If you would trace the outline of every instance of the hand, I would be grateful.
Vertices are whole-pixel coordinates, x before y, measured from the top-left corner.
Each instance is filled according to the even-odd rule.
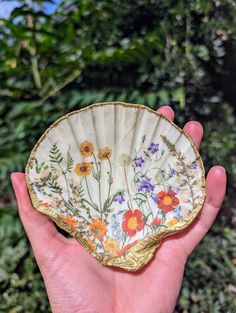
[[[162,240],[162,244],[149,264],[142,269],[134,273],[130,273],[119,269],[101,266],[75,239],[67,239],[58,232],[54,224],[45,216],[36,211],[32,206],[27,190],[24,173],[15,173],[11,176],[18,203],[20,217],[30,241],[39,267],[44,280],[53,313],[173,313],[181,286],[185,265],[188,257],[205,235],[213,223],[224,198],[226,185],[226,174],[224,168],[220,166],[216,166],[210,169],[206,181],[206,199],[203,209],[194,222],[185,230]],[[203,133],[203,129],[200,123],[192,121],[187,123],[184,127],[185,132],[189,134],[195,144],[199,148]],[[174,119],[174,111],[169,107],[161,107],[158,111],[172,120]]]

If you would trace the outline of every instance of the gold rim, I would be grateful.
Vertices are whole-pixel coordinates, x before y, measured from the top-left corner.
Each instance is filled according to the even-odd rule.
[[[199,213],[205,201],[205,172],[202,159],[190,136],[186,133],[167,117],[141,104],[134,104],[122,102],[102,102],[93,104],[79,110],[74,111],[65,115],[57,120],[44,132],[35,145],[28,160],[25,171],[26,181],[29,193],[33,206],[40,212],[48,216],[52,220],[61,228],[66,231],[71,235],[91,254],[103,265],[114,266],[122,268],[129,271],[135,271],[143,267],[152,257],[155,251],[160,244],[161,239],[167,236],[178,232],[189,226]],[[67,119],[74,114],[78,114],[81,112],[88,111],[94,108],[104,106],[113,106],[117,105],[130,108],[145,110],[167,121],[189,140],[190,142],[196,157],[196,161],[202,170],[201,185],[202,195],[198,202],[197,206],[193,210],[191,214],[182,221],[168,229],[160,230],[152,235],[139,240],[139,242],[130,247],[123,255],[111,258],[106,257],[102,258],[96,251],[92,251],[80,234],[76,230],[76,229],[65,223],[59,215],[47,210],[42,205],[37,197],[35,192],[33,189],[29,174],[30,169],[38,147],[50,131],[54,128],[62,121]]]

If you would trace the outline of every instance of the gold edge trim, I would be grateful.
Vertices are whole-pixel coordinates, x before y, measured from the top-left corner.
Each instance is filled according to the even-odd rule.
[[[38,140],[31,152],[25,169],[25,173],[27,186],[33,206],[40,212],[48,216],[52,220],[61,228],[68,232],[72,236],[91,254],[103,265],[116,266],[131,271],[136,271],[145,265],[151,258],[155,252],[156,248],[160,245],[160,240],[169,235],[177,233],[190,225],[199,213],[203,206],[206,197],[205,188],[205,171],[202,159],[190,136],[167,117],[155,111],[144,105],[121,102],[101,102],[92,104],[86,107],[69,113],[56,120],[52,125],[47,128]],[[190,142],[196,157],[196,161],[202,170],[201,184],[202,194],[203,194],[199,201],[197,206],[193,209],[192,213],[182,222],[175,226],[166,230],[159,231],[152,235],[141,240],[136,244],[131,247],[121,256],[110,258],[103,258],[94,251],[92,251],[86,243],[82,236],[77,233],[74,228],[64,223],[60,216],[49,211],[43,208],[38,199],[31,185],[29,174],[30,168],[35,156],[37,149],[41,143],[46,137],[48,133],[62,121],[67,119],[71,116],[97,107],[108,106],[114,106],[117,105],[129,108],[142,109],[154,114],[167,121],[189,140]],[[135,251],[141,251],[144,245],[147,247],[152,247],[151,252],[145,252],[149,249],[145,249],[140,262],[136,262]],[[134,255],[134,261],[129,262],[128,255]]]

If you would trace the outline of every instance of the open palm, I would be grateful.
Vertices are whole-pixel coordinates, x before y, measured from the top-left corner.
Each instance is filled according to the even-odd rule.
[[[134,273],[130,273],[116,268],[104,267],[88,254],[84,248],[74,239],[67,239],[58,232],[54,224],[45,216],[36,211],[31,204],[26,185],[24,173],[13,173],[12,180],[18,203],[20,216],[32,246],[36,260],[42,273],[53,313],[145,313],[169,313],[173,312],[179,294],[186,261],[188,257],[207,232],[214,221],[224,198],[226,183],[225,169],[220,166],[214,166],[209,172],[207,177],[206,192],[207,196],[203,209],[192,225],[182,232],[164,239],[160,247],[151,262],[142,269]],[[202,125],[195,121],[186,123],[184,129],[190,136],[199,149],[203,133]],[[161,107],[158,111],[173,120],[174,114],[170,107]]]

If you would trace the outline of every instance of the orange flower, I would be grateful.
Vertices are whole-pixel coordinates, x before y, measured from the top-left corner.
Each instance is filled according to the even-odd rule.
[[[81,154],[85,157],[88,157],[92,155],[94,150],[93,144],[92,143],[88,141],[84,141],[80,146],[80,150]]]
[[[142,230],[144,227],[145,222],[144,221],[142,216],[142,212],[140,210],[136,209],[133,213],[131,210],[126,211],[124,214],[124,220],[122,224],[122,227],[123,231],[127,232],[127,233],[130,237],[134,236],[137,232],[138,231]]]
[[[94,238],[102,239],[105,236],[107,231],[106,226],[106,225],[102,220],[96,219],[97,220],[93,220],[89,225],[89,229],[91,232]]]
[[[120,245],[119,242],[118,242],[112,238],[109,238],[104,241],[104,250],[110,254],[112,256],[117,256],[120,249]]]
[[[179,200],[176,196],[176,193],[172,190],[168,190],[167,192],[165,191],[160,191],[158,194],[158,207],[162,210],[167,213],[168,212],[172,211],[176,205],[177,206],[179,204]]]
[[[73,217],[69,216],[65,216],[61,218],[63,219],[63,221],[69,225],[73,227],[77,227],[79,224],[80,223],[76,221]]]
[[[127,244],[124,248],[119,251],[118,255],[120,256],[124,254],[131,246],[135,245],[138,241],[139,240],[136,240],[132,243]]]
[[[86,242],[88,246],[92,251],[96,249],[96,245],[94,241],[90,239],[87,239]]]
[[[80,176],[86,176],[90,175],[90,174],[92,171],[92,164],[87,162],[81,162],[76,165],[75,170],[74,170],[77,175]]]
[[[156,218],[158,217],[154,218],[152,222],[150,224],[151,226],[160,225],[162,222],[162,218]]]
[[[178,220],[174,218],[172,219],[168,222],[167,221],[167,226],[170,227],[176,225],[178,222]]]
[[[105,160],[109,158],[111,158],[112,153],[111,149],[107,148],[109,147],[105,147],[100,149],[99,148],[98,158],[101,160]]]

